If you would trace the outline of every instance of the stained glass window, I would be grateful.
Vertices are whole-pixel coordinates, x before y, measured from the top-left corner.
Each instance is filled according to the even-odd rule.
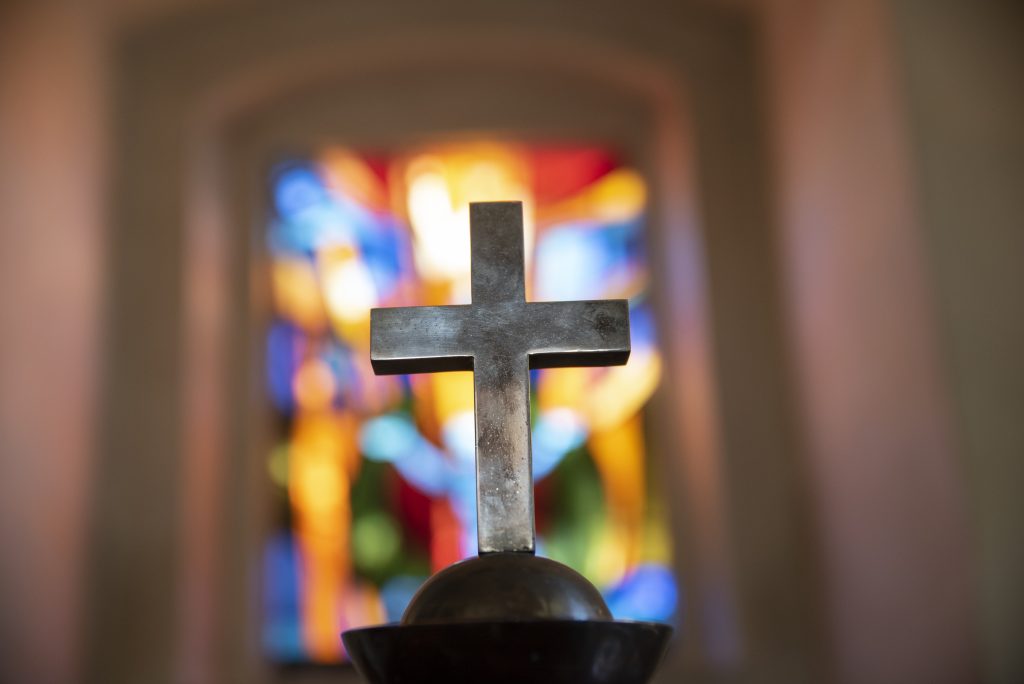
[[[666,514],[652,487],[645,441],[645,407],[661,377],[661,360],[648,298],[644,179],[609,150],[600,147],[479,142],[435,145],[383,153],[331,148],[309,157],[281,162],[270,173],[271,210],[265,237],[273,315],[265,342],[267,394],[279,421],[279,439],[267,456],[267,471],[276,493],[276,529],[264,549],[264,646],[277,662],[337,663],[346,660],[339,634],[344,629],[398,620],[412,594],[430,574],[475,552],[472,377],[466,372],[376,378],[369,366],[369,308],[469,302],[469,201],[520,200],[524,205],[529,300],[629,298],[633,352],[623,367],[551,369],[531,372],[538,552],[576,568],[602,590],[615,617],[672,621],[677,600]]]

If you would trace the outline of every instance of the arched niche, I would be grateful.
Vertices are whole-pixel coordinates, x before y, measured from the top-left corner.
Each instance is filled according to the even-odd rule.
[[[565,137],[619,145],[651,179],[656,307],[669,360],[657,406],[656,450],[665,473],[685,594],[685,638],[663,670],[667,682],[685,672],[737,678],[755,663],[770,662],[779,671],[804,672],[808,665],[775,643],[807,628],[813,611],[799,602],[780,612],[762,606],[781,589],[785,601],[806,584],[806,562],[747,542],[762,535],[759,519],[769,510],[775,539],[785,544],[804,534],[789,503],[783,516],[769,507],[800,487],[787,413],[764,394],[787,386],[781,367],[781,341],[774,311],[774,260],[751,261],[746,250],[770,245],[749,33],[742,20],[717,11],[664,7],[648,13],[611,5],[606,12],[528,5],[510,16],[468,5],[452,20],[410,3],[404,10],[309,3],[290,7],[260,5],[197,12],[129,34],[118,51],[114,215],[111,233],[107,376],[92,543],[88,674],[102,681],[271,681],[282,675],[266,668],[259,652],[258,551],[266,520],[260,452],[262,401],[252,370],[259,366],[260,250],[252,241],[261,221],[263,175],[272,156],[329,141],[350,144],[393,143],[476,131],[513,137]],[[722,431],[760,407],[769,412],[753,428],[763,439],[731,448]],[[775,467],[750,501],[743,467],[759,457]],[[753,353],[735,346],[749,334],[765,338]],[[743,378],[729,371],[732,359],[745,359]],[[750,381],[768,388],[748,399]]]

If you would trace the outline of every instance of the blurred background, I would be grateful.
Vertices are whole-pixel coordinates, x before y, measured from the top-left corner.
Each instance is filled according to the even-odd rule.
[[[576,567],[600,588],[617,618],[667,621],[678,629],[658,682],[1016,683],[1024,679],[1024,267],[1024,11],[1018,2],[930,2],[919,0],[688,0],[673,2],[365,3],[318,0],[7,0],[0,12],[0,682],[357,682],[337,634],[345,629],[395,620],[425,577],[474,551],[471,375],[462,373],[376,378],[368,367],[368,314],[370,307],[468,302],[468,202],[522,200],[530,300],[628,298],[633,338],[631,362],[615,369],[560,369],[531,373],[539,552]]]

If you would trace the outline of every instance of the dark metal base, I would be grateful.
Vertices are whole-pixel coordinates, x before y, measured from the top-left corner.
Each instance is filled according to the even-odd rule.
[[[492,684],[539,682],[550,684],[644,684],[651,677],[662,657],[672,629],[664,624],[605,620],[533,620],[510,622],[466,622],[447,624],[388,625],[347,631],[342,636],[347,650],[363,677],[371,684],[411,684],[437,682],[485,682]]]
[[[550,559],[523,553],[494,553],[471,558],[453,564],[432,576],[412,598],[401,619],[401,624],[447,624],[461,622],[518,622],[544,620],[612,620],[612,615],[598,590],[581,574],[569,567]]]

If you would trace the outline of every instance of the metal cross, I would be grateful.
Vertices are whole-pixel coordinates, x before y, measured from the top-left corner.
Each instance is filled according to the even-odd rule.
[[[535,542],[530,420],[530,368],[617,365],[626,363],[630,350],[628,307],[625,300],[526,303],[525,292],[522,204],[518,202],[491,202],[470,204],[472,304],[375,309],[371,310],[371,363],[377,375],[464,370],[474,371],[477,507],[479,552],[533,552]]]

